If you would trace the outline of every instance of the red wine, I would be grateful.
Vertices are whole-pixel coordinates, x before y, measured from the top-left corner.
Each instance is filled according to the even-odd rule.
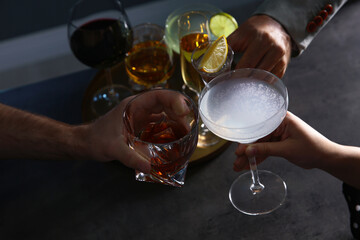
[[[132,43],[132,32],[129,25],[116,19],[98,19],[84,24],[74,31],[70,38],[70,46],[75,56],[83,63],[91,67],[101,69],[113,66],[124,59],[126,53],[131,49]]]

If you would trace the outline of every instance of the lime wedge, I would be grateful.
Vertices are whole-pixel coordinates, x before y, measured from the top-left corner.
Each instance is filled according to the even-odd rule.
[[[228,52],[228,48],[227,41],[226,37],[223,35],[213,42],[208,48],[200,62],[198,68],[203,71],[209,73],[214,73],[220,70],[224,64],[226,60]]]
[[[236,30],[238,26],[237,22],[234,17],[227,13],[223,12],[213,15],[210,19],[210,31],[217,37],[221,37],[219,36],[225,35],[225,37],[229,36],[232,32]]]

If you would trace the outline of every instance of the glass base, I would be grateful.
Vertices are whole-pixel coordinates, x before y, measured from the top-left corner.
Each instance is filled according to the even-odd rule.
[[[112,86],[108,86],[101,89],[97,91],[94,95],[92,99],[91,106],[91,108],[95,115],[100,116],[105,114],[117,105],[124,99],[134,94],[133,93],[132,91],[126,87],[121,85],[114,85]]]
[[[260,182],[264,185],[264,189],[259,192],[255,193],[250,189],[252,182],[252,176],[250,171],[241,175],[233,182],[229,192],[229,197],[231,202],[236,209],[245,214],[250,215],[259,215],[266,214],[270,213],[280,207],[284,203],[287,193],[287,187],[284,181],[277,175],[271,172],[263,170],[258,170]]]
[[[205,125],[201,119],[200,117],[199,119],[199,130],[197,147],[202,148],[210,147],[215,145],[221,141],[221,139],[210,131]],[[182,85],[182,93],[188,96],[196,103],[198,103],[198,94],[192,90],[185,84]]]
[[[185,178],[187,167],[187,165],[186,165],[176,173],[168,176],[162,177],[153,173],[147,174],[136,170],[135,173],[135,179],[138,181],[150,182],[154,183],[158,183],[171,186],[177,187],[181,187],[183,186],[185,182]]]
[[[131,80],[129,77],[128,82],[131,88],[135,93],[139,93],[146,90],[154,88],[168,88],[168,84],[167,81],[162,82],[152,86],[146,86],[135,83],[132,79]]]
[[[132,79],[128,79],[128,82],[131,88],[134,92],[141,92],[147,89],[144,85],[142,85],[135,83]]]
[[[198,105],[198,97],[199,97],[197,93],[189,88],[186,84],[183,84],[182,87],[182,93],[188,96]]]
[[[209,147],[215,145],[220,142],[221,139],[210,131],[211,130],[207,129],[205,125],[204,126],[203,128],[200,126],[198,137],[198,140],[197,147],[204,148]]]

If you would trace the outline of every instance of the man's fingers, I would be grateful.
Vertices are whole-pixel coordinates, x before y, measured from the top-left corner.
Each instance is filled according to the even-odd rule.
[[[145,173],[150,173],[151,169],[151,166],[150,159],[148,159],[135,150],[130,148],[130,147],[122,145],[121,145],[117,148],[118,150],[118,155],[115,160],[120,160],[121,158],[121,162],[128,167],[138,170]]]
[[[253,42],[245,51],[241,58],[236,66],[236,68],[253,68],[257,67],[261,60],[269,49],[269,45],[263,43]]]
[[[234,52],[243,52],[244,50],[244,38],[241,33],[240,29],[239,28],[236,30],[227,37],[227,41],[230,46]]]
[[[271,72],[274,68],[281,60],[281,59],[283,56],[282,52],[277,51],[274,49],[270,48],[268,52],[266,53],[257,66],[257,68],[258,68]]]
[[[282,78],[284,76],[287,66],[287,64],[285,64],[281,61],[279,61],[270,72],[272,72],[272,73],[280,78]]]

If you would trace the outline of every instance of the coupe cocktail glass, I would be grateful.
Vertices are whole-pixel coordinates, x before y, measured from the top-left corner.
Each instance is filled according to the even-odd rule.
[[[286,115],[288,104],[288,96],[286,87],[280,79],[274,75],[266,71],[258,69],[239,69],[224,73],[216,77],[209,83],[205,87],[200,95],[199,104],[199,109],[201,117],[208,128],[218,136],[230,141],[238,142],[244,144],[252,143],[269,134],[275,130],[281,123]],[[231,202],[236,209],[243,213],[250,215],[257,215],[269,213],[281,206],[286,198],[287,190],[285,182],[277,175],[269,171],[257,170],[256,158],[249,158],[250,172],[240,175],[233,183],[230,189],[229,196]]]
[[[173,186],[180,187],[184,184],[185,175],[189,159],[196,148],[198,136],[198,109],[195,103],[188,97],[177,91],[166,89],[154,89],[143,92],[130,101],[127,105],[123,114],[123,118],[125,129],[124,131],[129,147],[136,151],[151,163],[151,174],[145,174],[136,170],[136,180],[140,181],[155,182]]]

